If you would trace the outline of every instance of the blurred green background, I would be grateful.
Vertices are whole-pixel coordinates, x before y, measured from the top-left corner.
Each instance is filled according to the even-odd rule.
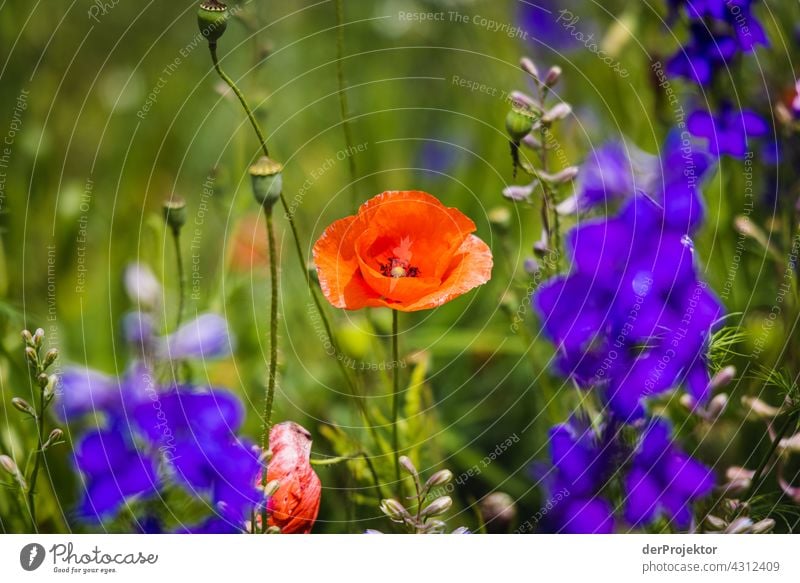
[[[385,190],[424,189],[470,216],[496,255],[493,281],[435,311],[402,315],[400,344],[407,384],[415,361],[427,380],[408,402],[407,442],[424,474],[447,467],[457,476],[478,465],[482,471],[456,486],[450,526],[477,525],[475,502],[496,489],[517,499],[521,521],[535,514],[541,502],[527,466],[543,456],[546,430],[580,398],[547,368],[553,349],[540,335],[525,298],[528,288],[522,264],[539,232],[538,210],[505,202],[500,191],[514,180],[503,121],[511,89],[528,89],[518,59],[528,53],[543,70],[558,63],[565,71],[557,92],[577,113],[556,130],[566,162],[578,165],[589,151],[610,139],[626,138],[654,153],[674,120],[650,69],[651,59],[665,58],[680,44],[658,25],[666,8],[621,1],[571,4],[585,26],[631,74],[623,79],[583,47],[554,51],[535,41],[535,32],[507,34],[481,22],[518,26],[517,1],[351,0],[345,1],[345,73],[358,180],[351,186],[337,92],[335,8],[333,2],[244,2],[220,43],[221,62],[256,107],[273,157],[285,163],[284,185],[307,251],[329,222],[353,212],[354,204]],[[0,448],[29,448],[29,430],[8,405],[11,396],[29,394],[18,331],[44,327],[49,343],[61,349],[62,361],[120,374],[131,360],[121,337],[120,318],[131,306],[122,283],[123,268],[134,260],[149,264],[166,286],[162,314],[171,323],[177,302],[175,258],[161,215],[161,203],[174,192],[187,200],[189,216],[182,249],[189,273],[189,315],[211,310],[225,314],[238,341],[233,358],[195,366],[197,374],[240,393],[248,405],[247,435],[259,436],[266,359],[267,283],[263,263],[250,268],[247,241],[264,237],[249,187],[247,168],[260,151],[239,105],[220,87],[195,21],[196,2],[81,2],[6,0],[0,8],[0,137],[14,130],[2,197],[2,331]],[[281,377],[275,418],[295,420],[313,432],[315,456],[332,455],[366,440],[356,409],[308,314],[310,302],[283,215],[278,212],[281,270]],[[742,166],[727,161],[705,190],[710,219],[696,245],[712,288],[724,286],[736,234],[730,225],[744,203]],[[315,532],[342,532],[382,526],[376,507],[360,506],[362,522],[346,524],[355,482],[346,466],[319,467],[323,487],[322,510]],[[387,361],[388,310],[354,313],[328,309],[346,353],[360,363]],[[774,298],[774,286],[762,267],[763,249],[748,248],[727,305],[738,321],[759,325],[759,307]],[[740,99],[768,109],[773,92],[794,83],[786,54],[771,50],[734,72],[743,81],[754,75],[759,84],[742,83]],[[750,428],[736,418],[703,441],[704,452],[722,468],[750,454]],[[68,444],[47,458],[54,488],[68,513],[80,493],[70,466]],[[791,39],[798,5],[772,3],[767,25],[772,38]],[[388,414],[388,374],[370,371],[362,376],[370,405]],[[530,338],[511,332],[511,316],[521,305]],[[485,468],[480,461],[513,435],[519,440]],[[755,160],[755,185],[766,192],[771,170]],[[443,21],[409,22],[404,13],[443,13]],[[541,385],[560,391],[558,404],[546,406]],[[783,343],[777,330],[763,362]],[[64,528],[51,501],[52,529]],[[337,427],[354,441],[330,440]],[[688,94],[677,80],[673,88],[688,101]],[[737,447],[726,447],[735,431]]]

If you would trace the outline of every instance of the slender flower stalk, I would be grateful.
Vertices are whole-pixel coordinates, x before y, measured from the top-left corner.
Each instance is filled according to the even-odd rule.
[[[337,38],[337,70],[338,94],[340,107],[341,121],[345,142],[348,154],[348,163],[350,178],[350,187],[353,209],[357,208],[358,204],[355,185],[357,178],[357,174],[355,160],[353,154],[353,140],[351,127],[349,121],[349,109],[343,65],[344,51],[344,13],[343,0],[336,0]]]
[[[338,345],[329,322],[316,291],[308,269],[294,217],[281,190],[278,197],[284,210],[291,231],[296,253],[310,293],[321,319],[324,328],[336,353],[340,354]],[[217,42],[210,40],[208,44],[211,57],[215,69],[219,76],[231,89],[237,97],[245,112],[258,138],[264,156],[269,158],[269,152],[264,135],[256,119],[243,94],[232,79],[221,69],[217,54]],[[357,390],[343,361],[337,358],[337,362],[352,393],[360,400]],[[362,413],[366,411],[361,402]]]
[[[397,310],[392,310],[392,355],[393,361],[392,365],[393,373],[392,412],[392,438],[395,468],[395,476],[399,496],[402,489],[399,455],[400,456],[398,423],[399,419],[399,404],[400,400],[399,377],[399,368],[398,364],[399,360],[398,340],[399,316]]]
[[[173,196],[163,204],[164,219],[171,232],[171,237],[173,241],[177,273],[178,273],[179,289],[178,307],[176,315],[175,329],[177,330],[182,323],[185,310],[186,288],[186,274],[181,251],[180,238],[180,233],[182,228],[186,221],[186,217],[185,202],[182,198]]]
[[[272,425],[272,411],[277,378],[278,340],[277,336],[279,276],[277,262],[277,255],[275,247],[275,237],[273,221],[273,209],[265,207],[266,227],[269,247],[270,279],[270,361],[268,375],[268,385],[264,415],[264,435],[262,441],[262,449],[268,449],[268,438]]]
[[[36,488],[41,467],[44,462],[44,453],[50,447],[57,444],[61,435],[60,430],[53,430],[49,437],[45,440],[45,413],[54,396],[55,377],[47,375],[47,369],[54,363],[58,356],[58,350],[52,349],[42,356],[42,348],[44,340],[44,333],[43,329],[37,329],[32,336],[27,330],[22,333],[26,344],[25,350],[33,383],[38,389],[38,397],[32,405],[19,398],[12,400],[12,404],[23,413],[33,418],[36,425],[36,448],[33,454],[33,467],[27,481],[21,480],[21,484],[28,483],[26,492],[28,512],[33,532],[38,532],[38,525],[36,503]]]

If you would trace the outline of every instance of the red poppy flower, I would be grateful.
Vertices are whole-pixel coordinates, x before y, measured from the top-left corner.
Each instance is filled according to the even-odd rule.
[[[353,310],[369,306],[383,306],[402,311],[416,311],[436,307],[488,281],[491,275],[492,255],[487,245],[472,233],[476,230],[475,224],[459,210],[446,207],[432,195],[418,191],[390,191],[378,195],[361,206],[356,215],[340,219],[329,226],[314,246],[313,255],[323,293],[332,306]]]
[[[307,430],[293,422],[284,422],[274,426],[270,432],[270,446],[272,457],[268,464],[267,473],[267,483],[277,479],[279,486],[268,502],[269,525],[279,527],[284,534],[306,534],[310,532],[318,514],[321,495],[321,482],[310,465],[311,435]]]

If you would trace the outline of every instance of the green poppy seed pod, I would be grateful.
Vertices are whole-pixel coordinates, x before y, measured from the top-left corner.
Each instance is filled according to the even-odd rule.
[[[534,117],[531,112],[515,105],[507,114],[505,122],[507,131],[513,142],[518,143],[533,129]]]
[[[169,199],[164,201],[162,206],[163,216],[166,223],[173,231],[178,232],[187,221],[186,201],[181,197],[177,196],[173,196]]]
[[[201,34],[207,39],[209,43],[215,43],[224,33],[226,29],[229,16],[228,7],[223,3],[216,0],[207,0],[200,5],[197,16],[198,18],[198,24]]]
[[[282,193],[282,172],[283,166],[279,163],[263,155],[258,161],[249,168],[249,173],[251,177],[253,195],[257,202],[266,209],[269,209],[279,200]]]

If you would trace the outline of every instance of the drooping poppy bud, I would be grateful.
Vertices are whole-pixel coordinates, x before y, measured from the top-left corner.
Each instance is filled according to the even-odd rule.
[[[267,468],[267,482],[278,481],[279,486],[270,498],[268,505],[269,516],[269,526],[276,526],[285,534],[306,534],[310,532],[318,514],[321,494],[321,482],[310,464],[311,436],[307,430],[293,422],[284,422],[274,426],[270,432],[270,448],[273,454]]]

